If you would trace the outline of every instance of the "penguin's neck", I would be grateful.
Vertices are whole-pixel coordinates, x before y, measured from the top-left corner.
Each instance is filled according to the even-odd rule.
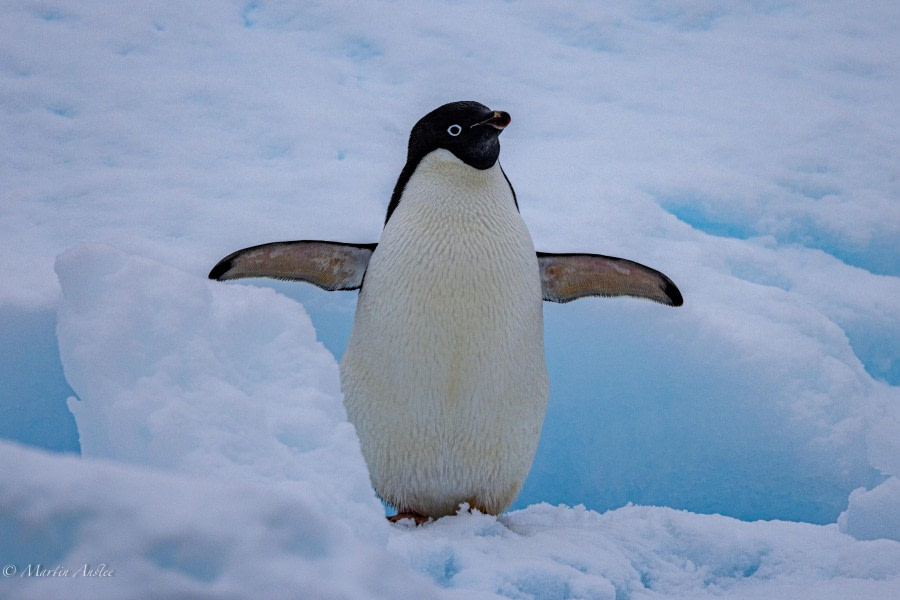
[[[479,170],[464,163],[447,150],[439,149],[428,154],[421,160],[406,185],[399,205],[386,226],[385,234],[394,226],[406,228],[416,222],[439,220],[448,228],[488,226],[498,220],[507,221],[518,216],[512,191],[498,163],[487,169]]]

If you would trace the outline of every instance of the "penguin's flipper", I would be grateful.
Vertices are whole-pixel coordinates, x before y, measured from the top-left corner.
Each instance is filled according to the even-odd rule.
[[[209,279],[226,280],[253,277],[265,277],[277,279],[309,282],[328,291],[357,289],[361,287],[364,275],[376,244],[353,244],[325,241],[289,241],[269,243],[240,250],[222,259],[209,273]]]
[[[590,254],[556,254],[537,252],[544,300],[563,303],[587,296],[629,296],[648,299],[671,306],[682,306],[683,298],[675,284],[664,274],[646,266],[626,259]]]

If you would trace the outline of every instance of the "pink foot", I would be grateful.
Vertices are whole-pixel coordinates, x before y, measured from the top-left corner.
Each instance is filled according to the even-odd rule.
[[[431,519],[416,512],[408,511],[402,511],[395,515],[387,517],[387,520],[393,523],[397,523],[402,520],[409,519],[413,520],[416,526],[420,525],[429,521]]]

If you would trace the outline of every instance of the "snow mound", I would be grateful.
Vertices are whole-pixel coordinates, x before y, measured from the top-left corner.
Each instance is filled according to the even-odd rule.
[[[80,398],[68,400],[78,427],[83,457],[98,457],[223,479],[257,479],[267,482],[299,482],[317,497],[323,515],[352,523],[377,522],[384,512],[374,497],[354,429],[345,419],[335,359],[315,340],[315,332],[302,306],[270,290],[208,281],[154,261],[125,254],[107,245],[80,245],[59,256],[56,266],[63,292],[58,330],[61,355],[67,379]],[[371,526],[364,533],[368,538],[384,536],[384,528]]]
[[[430,583],[410,571],[405,564],[382,551],[382,545],[360,539],[347,519],[334,518],[315,486],[288,482],[266,484],[208,476],[190,476],[100,460],[47,454],[5,442],[0,444],[0,456],[6,465],[0,487],[0,552],[6,569],[0,582],[0,597],[20,599],[255,598],[429,598]],[[77,574],[86,565],[93,571],[107,570],[109,574],[89,577]],[[346,496],[336,501],[343,509],[352,503]],[[55,571],[58,575],[36,575],[43,570]]]
[[[872,489],[857,488],[850,495],[847,509],[839,516],[838,525],[842,531],[862,540],[871,540],[881,538],[887,538],[900,541],[900,396],[892,402],[885,402],[881,405],[882,410],[873,417],[875,424],[869,432],[868,441],[870,462],[889,478]]]
[[[870,491],[860,487],[852,492],[850,496],[848,509],[840,515],[838,522],[841,531],[849,534],[860,540],[873,540],[881,538],[900,540],[900,478],[892,477]]]

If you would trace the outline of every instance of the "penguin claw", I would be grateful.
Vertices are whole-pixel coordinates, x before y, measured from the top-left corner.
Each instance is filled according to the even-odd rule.
[[[407,511],[409,512],[400,512],[395,515],[386,517],[389,522],[397,524],[405,520],[412,520],[415,527],[431,521],[431,518],[415,512]]]

